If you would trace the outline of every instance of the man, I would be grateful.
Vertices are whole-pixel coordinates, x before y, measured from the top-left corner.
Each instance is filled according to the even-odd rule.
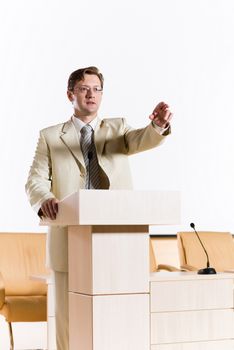
[[[74,112],[73,116],[64,123],[49,127],[41,131],[35,155],[26,186],[26,190],[31,204],[35,211],[41,216],[55,219],[58,209],[58,201],[81,188],[94,189],[128,189],[132,187],[130,170],[127,157],[132,154],[150,149],[161,144],[170,131],[170,122],[172,115],[167,104],[163,102],[159,103],[150,116],[151,123],[144,128],[136,130],[127,125],[124,118],[100,119],[97,115],[102,98],[103,90],[103,76],[95,66],[74,71],[69,77],[67,95],[73,106]],[[68,288],[67,257],[67,227],[53,227],[49,230],[48,237],[49,263],[55,274],[56,306],[56,322],[57,350],[68,350],[68,297],[67,292]]]

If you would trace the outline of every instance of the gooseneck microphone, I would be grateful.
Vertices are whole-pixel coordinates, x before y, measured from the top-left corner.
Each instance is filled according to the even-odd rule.
[[[90,170],[91,166],[90,168],[92,157],[93,159],[93,153],[94,152],[90,151],[88,153],[88,189],[90,189],[90,177],[91,179],[90,174]]]
[[[195,228],[195,224],[194,223],[190,223],[190,226],[194,231],[204,251],[206,255],[207,259],[207,267],[202,269],[199,269],[197,273],[200,274],[216,274],[216,270],[214,268],[210,267],[209,257],[207,252]]]

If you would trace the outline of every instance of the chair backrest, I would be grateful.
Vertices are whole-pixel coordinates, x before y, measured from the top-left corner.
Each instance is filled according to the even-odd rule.
[[[150,272],[156,272],[158,267],[157,264],[156,259],[154,246],[154,242],[153,238],[150,238],[149,243],[150,260]]]
[[[162,266],[162,265],[170,267],[178,268],[179,266],[179,262],[177,246],[177,241],[176,236],[172,236],[162,235],[164,236],[151,235],[150,238],[150,272],[154,272],[159,270],[157,269]]]
[[[45,265],[46,243],[46,233],[6,233],[0,232],[0,270],[4,280],[6,295],[46,295],[46,284],[39,281],[34,281],[30,279],[30,275],[39,275],[48,273]]]
[[[234,269],[234,244],[233,239],[231,233],[227,232],[209,232],[198,232],[200,238],[204,246],[207,251],[209,258],[211,267],[213,267],[218,271],[224,271],[230,269]],[[180,264],[181,266],[188,265],[193,266],[198,269],[206,267],[207,260],[203,249],[195,233],[193,232],[178,232],[177,236]]]

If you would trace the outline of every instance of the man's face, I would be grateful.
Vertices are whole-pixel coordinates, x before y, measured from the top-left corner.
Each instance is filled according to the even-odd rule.
[[[84,74],[84,80],[76,82],[75,86],[73,91],[68,91],[68,98],[72,103],[75,110],[75,114],[79,117],[93,116],[94,118],[97,114],[97,112],[101,103],[102,97],[102,92],[101,83],[97,75]]]

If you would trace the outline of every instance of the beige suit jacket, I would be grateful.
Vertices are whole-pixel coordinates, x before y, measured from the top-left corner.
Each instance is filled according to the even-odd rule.
[[[26,191],[30,202],[35,211],[38,213],[42,203],[47,199],[55,197],[59,200],[81,188],[84,188],[86,172],[83,156],[80,147],[78,135],[71,118],[67,122],[46,128],[41,131],[33,163],[30,170],[26,187]],[[147,127],[140,129],[134,129],[128,126],[124,118],[114,118],[110,119],[99,119],[94,132],[95,143],[96,147],[98,160],[103,173],[103,188],[116,189],[132,189],[132,182],[128,159],[128,156],[140,152],[156,147],[162,143],[166,135],[159,135],[151,123]],[[67,271],[67,232],[66,228],[57,228],[50,228],[48,239],[49,259],[48,263],[55,271]]]

